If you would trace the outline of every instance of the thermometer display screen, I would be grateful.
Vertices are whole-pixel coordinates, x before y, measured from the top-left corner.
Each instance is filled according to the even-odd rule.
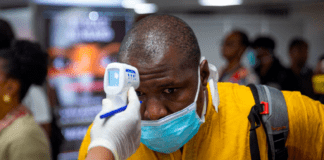
[[[119,84],[119,80],[120,76],[119,74],[119,70],[115,69],[117,70],[112,70],[108,71],[108,86],[118,86]]]

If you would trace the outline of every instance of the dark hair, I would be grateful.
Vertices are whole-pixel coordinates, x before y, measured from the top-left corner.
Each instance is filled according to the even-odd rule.
[[[289,44],[289,50],[290,50],[294,47],[304,47],[302,46],[308,47],[308,45],[306,41],[301,38],[295,38],[291,40]]]
[[[9,48],[11,43],[14,38],[15,38],[14,33],[11,26],[10,25],[7,21],[0,19],[0,49],[2,49]]]
[[[233,30],[232,33],[238,34],[241,38],[241,44],[245,46],[246,47],[248,47],[250,44],[248,37],[245,33],[246,32],[244,32],[240,30]]]
[[[252,47],[255,48],[262,47],[260,48],[265,48],[270,50],[274,50],[275,46],[275,43],[273,39],[269,37],[265,37],[261,36],[259,37],[253,42]]]
[[[47,73],[48,54],[42,51],[40,45],[24,40],[17,41],[13,41],[11,48],[7,49],[0,50],[0,58],[5,59],[7,63],[3,68],[9,77],[19,80],[20,84],[20,102],[24,98],[31,84],[41,85],[45,80]]]
[[[319,61],[320,61],[324,60],[324,52],[321,57],[320,55]]]
[[[142,19],[138,22],[129,30],[124,39],[121,45],[120,50],[118,54],[118,61],[121,62],[125,61],[128,57],[140,57],[142,61],[152,61],[157,56],[162,53],[159,47],[163,45],[170,46],[174,46],[180,49],[184,54],[183,58],[182,58],[180,63],[182,68],[198,68],[199,63],[201,54],[197,39],[193,31],[187,23],[180,19],[174,16],[168,15],[152,15]],[[146,40],[149,34],[155,38],[150,40],[153,45],[147,45]]]

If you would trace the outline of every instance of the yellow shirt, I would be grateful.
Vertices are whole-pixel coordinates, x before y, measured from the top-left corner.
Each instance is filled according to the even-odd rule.
[[[220,103],[218,107],[218,114],[215,110],[212,104],[210,91],[208,85],[208,105],[206,115],[206,122],[202,124],[197,134],[187,143],[183,146],[183,153],[179,150],[170,154],[166,154],[155,152],[149,149],[142,143],[136,152],[127,160],[136,160],[140,159],[149,160],[212,160],[216,159],[225,160],[242,160],[251,159],[249,141],[249,133],[250,125],[247,117],[252,107],[255,103],[252,93],[248,87],[230,83],[218,83],[218,88]],[[286,144],[288,151],[289,159],[320,159],[324,157],[323,150],[323,139],[324,129],[323,131],[324,106],[319,102],[302,95],[298,92],[291,92],[283,91],[287,106],[289,122],[289,132]],[[257,132],[261,159],[265,160],[268,159],[267,152],[266,136],[262,127],[258,127]],[[79,160],[85,159],[90,141],[90,126],[81,146],[79,154]]]

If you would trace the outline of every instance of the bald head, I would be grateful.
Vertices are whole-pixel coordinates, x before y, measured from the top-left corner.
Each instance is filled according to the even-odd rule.
[[[167,15],[154,15],[145,18],[135,24],[125,37],[121,45],[120,50],[118,54],[118,62],[128,63],[132,61],[143,64],[149,64],[156,63],[160,61],[168,54],[172,54],[171,58],[172,57],[178,57],[179,61],[180,67],[188,68],[198,68],[200,56],[200,51],[197,39],[192,30],[185,22],[178,18],[173,16]],[[177,50],[177,53],[170,53],[171,50]]]

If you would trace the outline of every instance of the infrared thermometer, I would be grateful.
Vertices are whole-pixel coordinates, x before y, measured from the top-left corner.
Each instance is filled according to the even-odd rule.
[[[106,98],[108,98],[112,101],[113,111],[107,113],[100,116],[100,118],[106,118],[123,111],[127,108],[127,93],[130,87],[134,87],[134,90],[138,88],[140,83],[138,70],[134,67],[130,65],[122,63],[120,63],[114,62],[116,63],[111,63],[107,65],[104,76],[104,90],[106,94]]]

